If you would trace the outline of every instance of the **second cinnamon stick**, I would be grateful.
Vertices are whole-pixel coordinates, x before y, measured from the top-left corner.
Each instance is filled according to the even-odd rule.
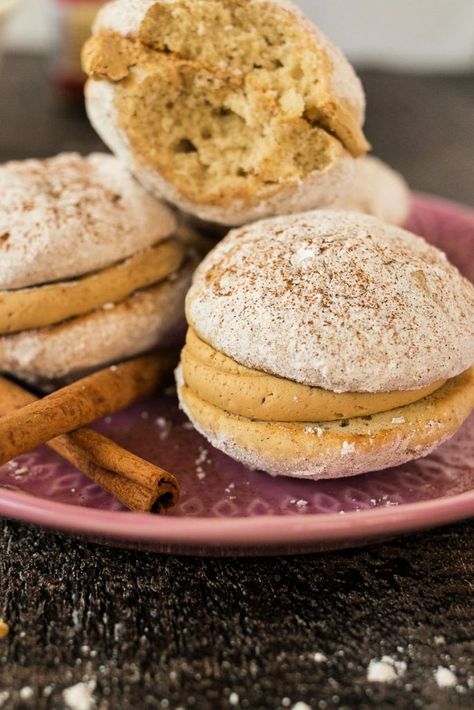
[[[119,411],[134,402],[152,393],[160,384],[175,362],[177,354],[167,351],[141,357],[129,361],[97,372],[1,418],[0,423],[0,465],[56,437],[84,426],[102,417]]]
[[[48,446],[131,510],[139,512],[161,512],[176,504],[179,496],[179,483],[172,474],[128,451],[106,437],[91,429],[84,428],[59,436],[48,442]],[[37,397],[23,388],[7,379],[0,377],[0,418],[37,401]]]

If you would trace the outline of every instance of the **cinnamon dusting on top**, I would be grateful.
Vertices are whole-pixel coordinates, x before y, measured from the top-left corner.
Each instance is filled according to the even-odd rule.
[[[294,381],[335,391],[392,391],[422,388],[439,379],[452,378],[474,363],[474,288],[447,260],[444,254],[409,232],[387,225],[372,217],[346,212],[320,211],[264,221],[232,231],[200,265],[187,300],[188,320],[201,337],[242,365],[281,376]]]
[[[0,289],[21,288],[81,275],[97,270],[123,259],[169,236],[175,229],[175,218],[167,207],[154,199],[133,179],[124,165],[111,155],[97,153],[86,157],[73,153],[64,153],[49,159],[37,160],[12,161],[0,166]]]

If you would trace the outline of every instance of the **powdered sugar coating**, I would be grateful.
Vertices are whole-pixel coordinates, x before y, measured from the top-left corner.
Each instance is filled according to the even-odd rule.
[[[355,161],[355,178],[350,191],[335,202],[334,207],[338,209],[351,210],[373,215],[389,223],[401,226],[405,224],[409,214],[410,202],[410,196],[408,187],[402,176],[379,159],[373,156],[366,156]]]
[[[110,154],[93,154],[85,158],[75,153],[65,153],[46,160],[13,161],[0,166],[0,289],[21,288],[52,281],[70,278],[103,268],[172,235],[176,222],[171,210],[151,197],[130,175],[125,165]]]
[[[375,218],[350,212],[315,211],[310,213],[267,220],[232,231],[205,259],[197,270],[187,301],[187,319],[202,339],[243,365],[311,386],[317,386],[336,392],[382,392],[422,388],[438,380],[454,377],[474,363],[474,288],[447,260],[444,254],[409,232],[386,224]]]
[[[184,297],[189,287],[193,266],[189,265],[183,268],[173,280],[169,279],[147,289],[137,292],[121,303],[107,308],[98,309],[90,314],[69,320],[57,326],[22,332],[14,335],[0,337],[0,370],[28,380],[43,379],[59,379],[76,372],[86,371],[108,363],[121,360],[143,352],[162,342],[179,323],[183,316]]]
[[[204,204],[188,199],[157,171],[149,167],[137,158],[124,131],[120,127],[120,121],[115,104],[116,85],[105,80],[89,79],[86,86],[86,105],[89,118],[96,131],[115,154],[127,163],[138,180],[153,194],[206,221],[232,226],[236,226],[270,216],[293,213],[314,208],[330,207],[347,194],[354,179],[354,159],[342,145],[330,164],[325,169],[311,172],[304,180],[285,186],[275,195],[269,196],[262,193],[253,205],[242,199],[234,199],[231,204],[223,206]],[[278,6],[287,11],[312,37],[316,46],[322,50],[328,58],[331,70],[326,78],[332,95],[351,110],[362,125],[365,114],[365,97],[361,82],[342,52],[323,35],[292,1],[286,0],[249,0],[249,4],[266,4]],[[106,5],[99,13],[94,26],[94,33],[107,28],[126,36],[136,37],[149,10],[158,3],[154,0],[116,0]],[[173,4],[179,0],[160,0],[161,4]]]

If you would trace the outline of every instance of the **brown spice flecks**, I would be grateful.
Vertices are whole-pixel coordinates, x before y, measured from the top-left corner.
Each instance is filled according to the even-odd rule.
[[[70,278],[103,268],[148,247],[173,233],[177,222],[169,209],[149,195],[133,178],[125,166],[111,155],[95,153],[85,158],[76,153],[64,153],[45,160],[10,161],[0,166],[0,246],[2,253],[0,264],[0,289],[15,289]]]
[[[187,297],[188,320],[201,338],[243,365],[305,384],[339,392],[383,392],[423,388],[438,380],[452,378],[474,363],[474,288],[447,260],[443,253],[409,232],[383,223],[375,218],[349,212],[317,211],[309,213],[263,221],[230,233],[206,258],[197,270],[192,288]]]

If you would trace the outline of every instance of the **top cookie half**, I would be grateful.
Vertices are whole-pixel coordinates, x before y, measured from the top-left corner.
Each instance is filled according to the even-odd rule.
[[[137,176],[151,192],[206,220],[227,224],[238,224],[266,216],[332,204],[346,192],[353,178],[354,158],[365,153],[368,148],[363,132],[365,101],[361,83],[342,53],[290,2],[256,0],[117,0],[102,8],[83,53],[83,65],[90,78],[86,90],[88,113],[95,128],[112,150],[125,159]]]

